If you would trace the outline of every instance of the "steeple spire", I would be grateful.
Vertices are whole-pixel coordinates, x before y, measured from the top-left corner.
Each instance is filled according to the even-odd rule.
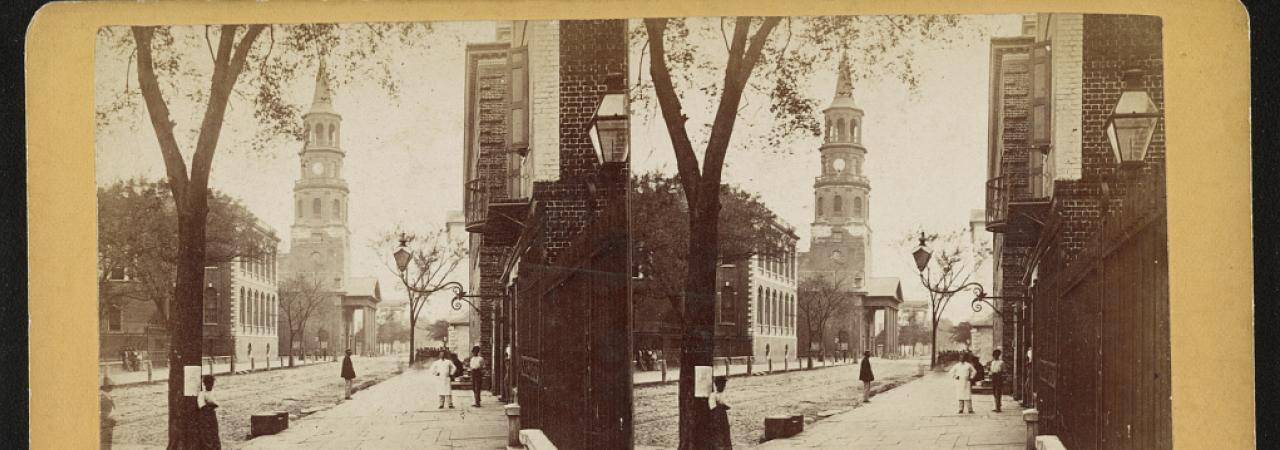
[[[853,97],[853,87],[850,64],[847,55],[846,51],[842,56],[838,70],[838,76],[835,95],[828,109],[835,108],[847,108],[858,109]]]
[[[332,92],[330,88],[325,59],[322,56],[316,78],[313,100],[309,113],[321,112],[332,113],[337,113],[333,108],[332,99]]]

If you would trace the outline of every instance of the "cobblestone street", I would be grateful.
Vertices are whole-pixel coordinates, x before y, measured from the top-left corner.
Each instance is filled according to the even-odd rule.
[[[235,449],[240,447],[249,433],[250,416],[254,413],[272,411],[289,411],[292,421],[305,412],[332,406],[340,400],[342,380],[339,376],[340,366],[336,361],[287,369],[282,369],[230,376],[218,375],[215,389],[222,403],[218,411],[220,434],[225,448]],[[115,448],[144,449],[164,448],[167,436],[166,382],[157,382],[118,387],[111,392],[116,407],[114,414],[118,424],[114,431]],[[355,357],[353,361],[358,377],[356,381],[361,385],[376,383],[395,375],[408,356],[400,355],[373,358]]]
[[[469,391],[453,391],[455,409],[436,409],[438,398],[430,386],[427,369],[409,369],[402,374],[357,393],[349,400],[291,423],[289,429],[279,434],[254,438],[243,445],[244,449],[308,449],[312,450],[419,449],[505,449],[507,426],[502,406],[494,397],[486,395],[480,408],[471,407],[473,396]]]
[[[732,378],[727,385],[727,400],[733,409],[729,413],[735,448],[748,448],[758,445],[763,433],[764,417],[779,414],[805,414],[807,421],[820,415],[859,407],[854,400],[860,398],[861,384],[857,379],[859,367],[856,363],[834,367],[781,373],[770,375]],[[634,394],[635,404],[635,442],[637,448],[669,449],[677,447],[678,429],[677,386],[673,383],[653,386],[637,386]],[[916,378],[919,364],[928,364],[927,359],[887,360],[872,358],[876,379],[872,390],[881,391]]]
[[[953,380],[946,373],[932,372],[926,376],[874,397],[870,403],[806,426],[805,431],[795,437],[767,442],[756,448],[763,450],[869,448],[880,449],[954,449],[1017,450],[1025,446],[1025,426],[1021,417],[1021,409],[1011,397],[1005,395],[1002,414],[993,412],[994,403],[990,395],[973,394],[974,414],[957,414]]]

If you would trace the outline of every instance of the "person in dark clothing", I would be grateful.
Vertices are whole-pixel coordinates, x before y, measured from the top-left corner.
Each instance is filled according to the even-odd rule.
[[[1002,400],[1004,380],[1004,363],[1002,359],[1002,351],[996,348],[992,355],[993,358],[990,364],[989,372],[992,386],[992,391],[995,407],[994,412],[1002,412]]]
[[[113,388],[109,379],[106,379],[100,387],[100,450],[110,450],[112,447],[113,430],[116,423],[113,413],[114,407],[114,402],[109,393]]]
[[[871,394],[871,382],[875,379],[869,359],[872,353],[868,351],[864,351],[860,369],[859,379],[863,384],[863,402],[869,402]]]
[[[203,375],[202,380],[204,389],[200,391],[197,397],[197,405],[199,409],[198,424],[198,448],[208,450],[221,450],[218,421],[216,411],[219,405],[217,400],[213,393],[215,379],[213,375]]]
[[[726,413],[731,408],[724,399],[727,382],[727,377],[722,375],[713,377],[714,390],[708,398],[711,417],[711,430],[708,448],[716,450],[732,450],[732,445],[730,424]]]
[[[344,399],[351,399],[353,380],[356,376],[351,358],[352,352],[349,348],[348,350],[346,350],[342,365],[341,376],[345,381]]]

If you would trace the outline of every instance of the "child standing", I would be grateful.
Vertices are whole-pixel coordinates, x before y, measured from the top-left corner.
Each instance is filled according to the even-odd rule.
[[[709,448],[717,450],[732,450],[731,432],[727,412],[730,408],[725,399],[725,390],[727,382],[727,376],[717,376],[713,378],[714,390],[708,397],[708,404],[711,410],[711,436]]]

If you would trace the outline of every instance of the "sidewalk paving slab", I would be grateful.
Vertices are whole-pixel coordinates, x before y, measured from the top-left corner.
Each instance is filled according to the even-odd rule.
[[[995,402],[990,395],[973,395],[974,414],[956,414],[957,403],[954,399],[954,381],[944,373],[932,372],[923,377],[873,397],[871,402],[811,424],[801,433],[793,437],[765,442],[756,448],[766,450],[860,448],[895,449],[954,449],[1021,450],[1025,444],[1025,426],[1021,418],[1021,408],[1007,395],[1003,401],[1005,407],[1002,413],[993,412]]]
[[[305,448],[311,450],[344,449],[505,449],[507,421],[501,404],[492,397],[484,397],[480,408],[472,407],[473,397],[469,391],[453,391],[454,409],[437,409],[438,395],[431,389],[426,369],[409,369],[404,373],[361,391],[333,407],[293,421],[288,429],[276,435],[262,436],[247,441],[243,448],[267,450]]]

